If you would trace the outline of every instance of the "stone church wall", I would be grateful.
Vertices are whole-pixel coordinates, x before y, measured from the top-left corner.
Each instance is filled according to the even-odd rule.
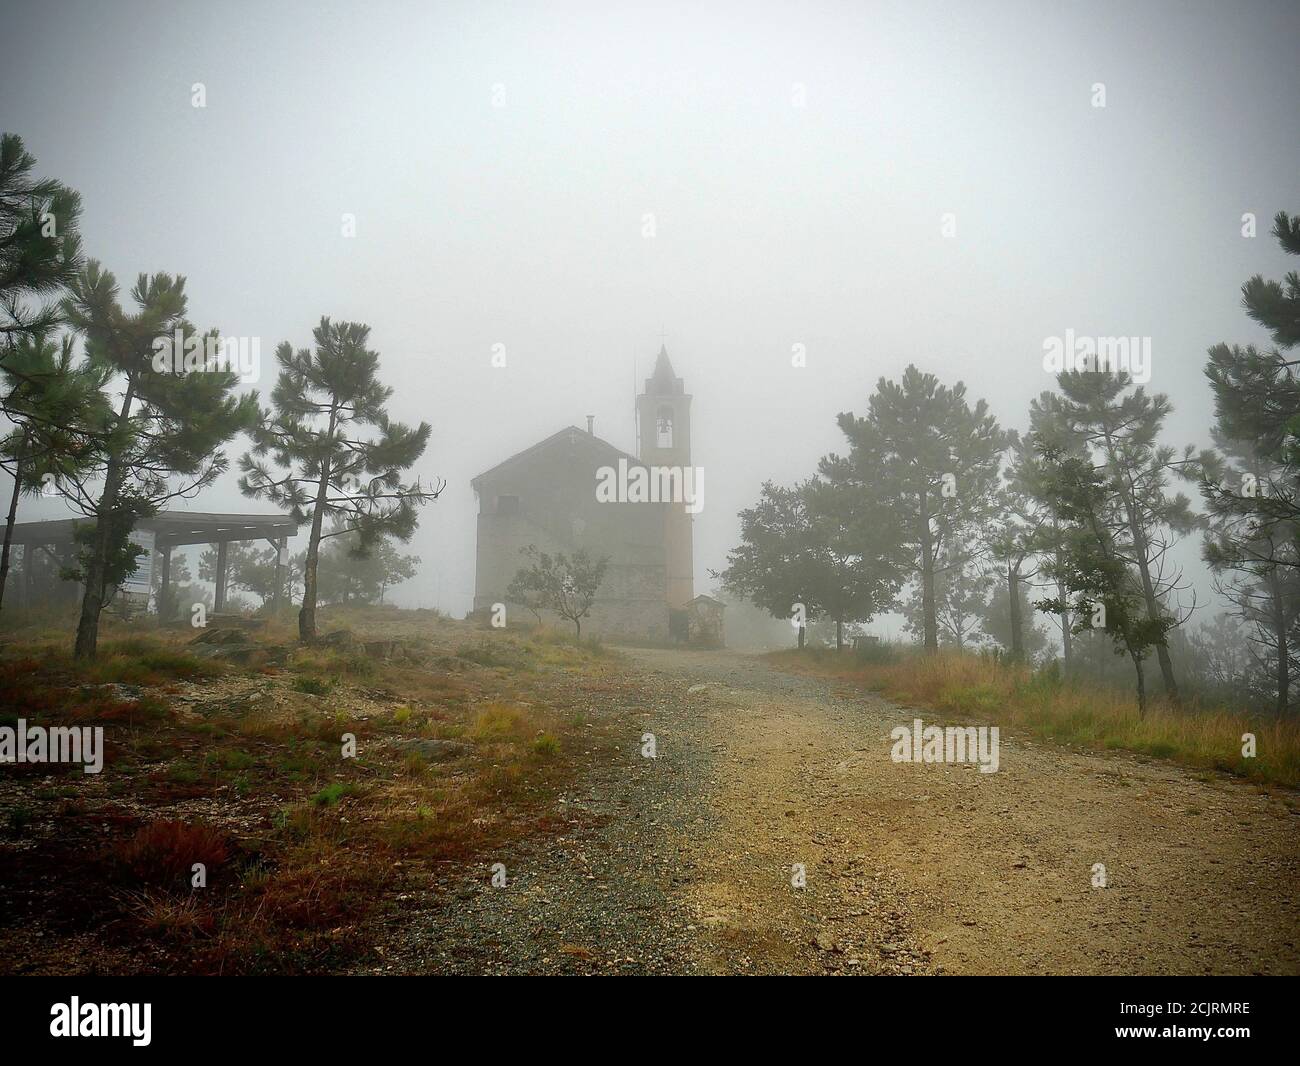
[[[565,439],[511,465],[479,484],[475,611],[486,615],[494,603],[506,601],[505,590],[516,573],[528,563],[521,550],[533,544],[541,551],[571,553],[584,547],[592,557],[609,556],[610,562],[589,618],[582,621],[585,635],[667,641],[668,625],[664,504],[600,503],[595,499],[596,468],[606,461],[596,444],[616,456],[616,451],[601,442]],[[533,615],[519,605],[512,610],[530,622]],[[507,620],[514,620],[508,605]],[[562,626],[571,623],[548,619]]]

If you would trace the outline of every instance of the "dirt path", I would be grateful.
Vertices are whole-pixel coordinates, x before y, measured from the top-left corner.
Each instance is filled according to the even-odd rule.
[[[538,972],[1175,974],[1300,972],[1300,829],[1293,795],[1267,794],[1224,776],[1205,778],[1163,763],[1115,753],[1087,754],[1002,735],[999,772],[981,775],[973,766],[891,762],[889,730],[916,717],[942,724],[938,717],[818,680],[787,675],[737,654],[631,651],[626,704],[604,712],[619,715],[625,737],[597,752],[581,793],[563,799],[568,830],[559,841],[501,858],[512,879],[508,891],[487,889],[478,870],[438,886],[458,901],[405,926],[391,969]],[[642,733],[654,733],[658,758],[641,757]],[[1096,863],[1105,864],[1108,888],[1092,887]]]
[[[751,939],[774,950],[825,935],[847,967],[855,957],[862,968],[967,973],[1295,973],[1300,969],[1300,823],[1284,802],[1226,777],[1203,781],[1185,770],[1120,754],[1081,754],[1004,735],[999,773],[981,774],[972,766],[891,762],[889,730],[915,716],[879,699],[777,674],[758,662],[728,655],[637,654],[641,664],[678,677],[721,682],[702,708],[701,723],[721,748],[718,833],[698,849],[709,875],[691,885],[692,903],[716,923],[710,946],[722,969],[735,958],[731,945]],[[799,897],[782,876],[797,861],[807,864],[808,896]],[[1094,863],[1104,863],[1109,884],[1103,891],[1092,887]]]

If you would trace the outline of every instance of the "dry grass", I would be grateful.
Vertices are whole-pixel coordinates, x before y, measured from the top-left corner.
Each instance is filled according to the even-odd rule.
[[[192,630],[155,630],[125,635],[120,627],[109,627],[117,636],[100,640],[97,657],[90,661],[74,660],[66,633],[54,638],[44,631],[21,634],[6,633],[10,651],[19,651],[32,666],[46,674],[59,674],[86,684],[120,684],[144,687],[159,686],[182,680],[198,681],[223,675],[230,670],[226,665],[194,656],[187,646],[194,634]]]
[[[194,863],[202,864],[210,876],[232,858],[233,849],[227,833],[213,826],[202,823],[188,823],[177,820],[158,820],[145,825],[131,838],[115,849],[113,857],[132,877],[141,883],[178,888],[189,881]]]
[[[536,635],[488,632],[424,612],[351,611],[322,619],[322,632],[345,625],[360,639],[400,640],[410,652],[392,660],[369,658],[351,646],[296,646],[292,619],[275,619],[249,634],[254,641],[291,646],[282,669],[214,665],[189,654],[193,630],[107,624],[99,660],[89,666],[71,661],[67,634],[9,631],[0,654],[0,719],[106,724],[106,773],[96,780],[66,767],[37,767],[0,801],[0,820],[16,843],[29,837],[68,842],[20,868],[0,832],[0,891],[24,887],[61,921],[112,924],[115,944],[133,955],[141,972],[252,973],[318,972],[352,965],[374,939],[358,931],[416,875],[445,862],[461,867],[523,835],[550,832],[555,796],[571,782],[593,727],[564,709],[572,687],[599,688],[612,664],[604,649]],[[51,886],[75,882],[103,905],[87,914],[78,893],[54,899]],[[190,889],[193,863],[208,866],[209,888]],[[356,758],[340,757],[343,734],[356,737]],[[457,741],[426,755],[420,741]],[[140,694],[107,687],[108,680],[137,686]]]
[[[124,899],[127,910],[149,935],[175,941],[211,935],[216,926],[215,917],[208,908],[204,907],[196,895],[181,896],[159,891],[146,890],[127,894]]]
[[[1204,769],[1216,769],[1269,784],[1300,787],[1300,723],[1223,708],[1175,709],[1156,699],[1140,718],[1135,697],[1123,692],[1055,678],[1049,674],[971,654],[948,651],[930,655],[907,651],[874,663],[853,654],[816,651],[774,653],[770,658],[782,668],[841,680],[881,693],[892,700],[1020,729],[1038,736],[1095,749],[1123,749]],[[1256,737],[1256,757],[1243,757],[1243,737],[1248,732]]]

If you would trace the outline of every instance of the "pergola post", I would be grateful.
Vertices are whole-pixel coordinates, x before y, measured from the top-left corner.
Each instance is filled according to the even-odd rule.
[[[217,545],[216,587],[214,605],[214,613],[221,613],[225,608],[227,585],[227,541],[221,541]]]
[[[172,548],[169,544],[160,548],[161,562],[161,573],[157,607],[160,621],[165,622],[170,620],[172,616],[171,589],[170,576]]]
[[[33,607],[35,599],[35,569],[37,546],[31,543],[24,545],[23,561],[24,579],[24,607],[29,610]]]
[[[274,608],[279,609],[282,599],[282,558],[284,549],[287,544],[287,537],[281,537],[272,541],[276,551],[274,574],[274,583],[272,600]]]

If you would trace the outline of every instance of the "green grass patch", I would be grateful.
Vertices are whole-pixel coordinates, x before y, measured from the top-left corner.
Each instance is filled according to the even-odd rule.
[[[357,794],[361,791],[359,786],[349,782],[335,782],[320,790],[312,800],[317,807],[329,807],[336,806],[343,797]]]

